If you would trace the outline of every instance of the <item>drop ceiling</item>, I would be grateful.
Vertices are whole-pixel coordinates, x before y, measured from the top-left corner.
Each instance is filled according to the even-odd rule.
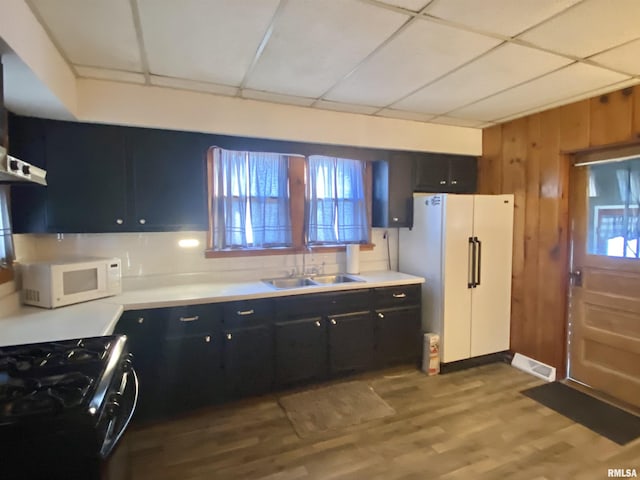
[[[77,76],[168,87],[316,108],[471,127],[482,127],[589,96],[640,83],[640,4],[639,0],[340,0],[28,0],[31,8]]]

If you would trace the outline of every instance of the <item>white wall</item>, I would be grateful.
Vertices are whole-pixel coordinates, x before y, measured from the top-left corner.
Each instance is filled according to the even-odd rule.
[[[322,110],[313,108],[278,104],[168,88],[85,79],[78,79],[78,119],[82,121],[213,133],[252,137],[377,148],[475,155],[482,155],[482,131],[478,129]]]
[[[287,255],[206,259],[203,252],[206,240],[206,232],[165,232],[157,233],[82,234],[46,235],[14,235],[14,239],[17,261],[22,262],[67,255],[112,256],[121,258],[123,266],[124,289],[203,281],[218,281],[222,282],[245,281],[284,275],[293,268],[302,268],[302,255]],[[372,241],[376,246],[373,250],[361,252],[361,271],[387,270],[387,246],[383,235],[386,229],[373,229]],[[345,252],[306,255],[306,265],[322,267],[323,261],[325,273],[345,271]],[[397,267],[397,229],[389,229],[391,267],[394,271]],[[201,241],[201,246],[193,249],[184,249],[178,246],[178,240],[183,238],[195,238]]]

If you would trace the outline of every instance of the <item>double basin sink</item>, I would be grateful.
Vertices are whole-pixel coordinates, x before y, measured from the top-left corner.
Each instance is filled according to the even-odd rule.
[[[333,274],[331,275],[317,275],[309,277],[286,277],[267,279],[263,279],[262,281],[273,288],[280,289],[287,289],[311,286],[322,286],[340,284],[354,282],[364,282],[364,280],[345,274]]]

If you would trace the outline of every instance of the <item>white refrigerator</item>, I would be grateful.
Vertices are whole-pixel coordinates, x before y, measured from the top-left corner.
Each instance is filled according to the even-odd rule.
[[[422,286],[422,327],[424,332],[434,332],[440,335],[440,360],[446,363],[510,349],[510,329],[513,218],[514,200],[513,195],[414,194],[413,229],[400,229],[399,244],[399,268],[401,272],[422,276],[427,280]]]

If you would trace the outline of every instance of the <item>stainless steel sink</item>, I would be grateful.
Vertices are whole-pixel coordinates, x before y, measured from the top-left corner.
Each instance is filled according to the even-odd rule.
[[[352,277],[348,275],[342,274],[335,274],[331,275],[320,275],[312,277],[311,279],[314,283],[319,284],[335,284],[351,282],[363,282],[364,280],[357,278]]]
[[[313,286],[317,285],[308,278],[304,277],[281,277],[283,278],[263,279],[262,281],[267,284],[277,289],[285,289],[298,288],[308,286]]]
[[[264,279],[261,281],[277,289],[288,289],[312,286],[317,286],[338,284],[350,282],[364,282],[364,280],[344,274],[333,274],[329,275],[318,275],[310,277],[284,277],[268,279]]]

